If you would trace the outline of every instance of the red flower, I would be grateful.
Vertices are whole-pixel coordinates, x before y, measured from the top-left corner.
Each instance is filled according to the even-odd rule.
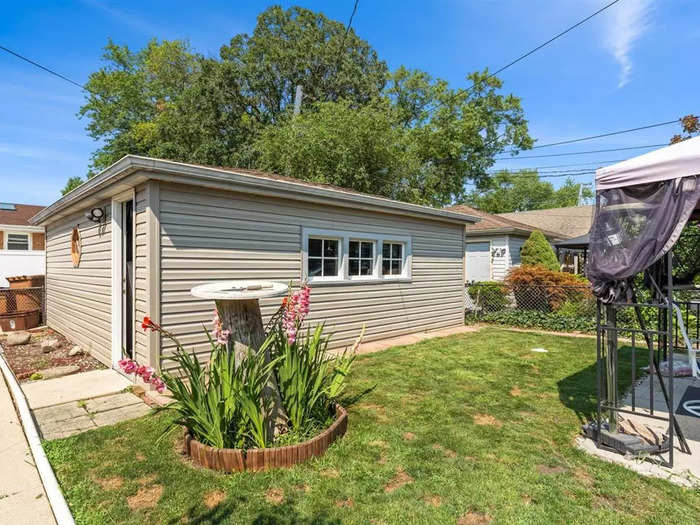
[[[158,328],[156,324],[147,316],[146,315],[143,319],[141,327],[145,331],[149,330],[147,329],[152,329],[154,330]]]

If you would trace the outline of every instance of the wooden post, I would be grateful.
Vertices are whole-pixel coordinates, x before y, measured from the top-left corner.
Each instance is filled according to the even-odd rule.
[[[230,330],[230,342],[234,356],[236,367],[240,365],[245,356],[252,352],[257,352],[265,340],[264,328],[258,298],[253,299],[231,300],[217,299],[215,302],[223,330]],[[268,422],[268,436],[276,435],[287,426],[288,417],[284,409],[274,373],[272,373],[262,394],[270,403],[271,408],[266,418]],[[265,354],[265,362],[269,364],[271,357],[268,349]]]

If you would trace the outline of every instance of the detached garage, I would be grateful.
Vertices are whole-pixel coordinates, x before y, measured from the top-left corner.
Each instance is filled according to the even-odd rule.
[[[308,279],[313,291],[311,321],[325,321],[335,347],[350,343],[365,323],[367,341],[463,324],[465,225],[479,220],[467,214],[404,203],[329,186],[310,184],[294,179],[248,170],[214,168],[129,155],[33,217],[33,223],[47,228],[47,323],[109,365],[113,365],[126,354],[157,368],[172,349],[157,333],[142,331],[140,321],[146,314],[175,334],[186,347],[209,354],[200,326],[210,326],[214,301],[192,297],[190,290],[197,285],[232,279],[264,279],[296,284]],[[260,301],[264,317],[277,310],[279,299]]]

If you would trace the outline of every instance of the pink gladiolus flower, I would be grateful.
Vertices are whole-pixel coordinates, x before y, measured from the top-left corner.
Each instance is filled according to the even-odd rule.
[[[231,333],[230,330],[224,330],[221,323],[219,315],[217,310],[214,310],[214,316],[213,320],[214,328],[213,333],[214,337],[219,344],[223,345],[227,344]]]
[[[141,370],[139,375],[140,375],[142,379],[146,382],[150,381],[154,375],[155,371],[152,367],[148,366],[150,367],[140,367],[140,369],[143,368],[143,370]]]
[[[282,325],[288,340],[289,344],[295,344],[298,328],[303,322],[305,318],[309,313],[310,303],[309,299],[311,290],[309,286],[305,285],[301,288],[283,299],[282,304],[283,311],[282,320]]]
[[[138,368],[138,364],[134,361],[130,359],[124,359],[119,362],[119,364],[122,369],[126,374],[130,374],[134,373],[137,369]]]
[[[165,388],[165,384],[163,380],[154,375],[151,379],[150,384],[151,382],[151,385],[155,387],[155,388],[158,393],[162,393],[163,392]]]

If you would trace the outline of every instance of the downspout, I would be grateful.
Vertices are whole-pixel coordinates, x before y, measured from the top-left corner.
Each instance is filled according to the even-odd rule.
[[[2,346],[0,346],[0,367],[14,399],[26,438],[28,443],[53,513],[58,525],[75,525],[74,520],[60,488],[52,468],[43,449],[36,426],[25,397],[14,375],[6,362]]]

